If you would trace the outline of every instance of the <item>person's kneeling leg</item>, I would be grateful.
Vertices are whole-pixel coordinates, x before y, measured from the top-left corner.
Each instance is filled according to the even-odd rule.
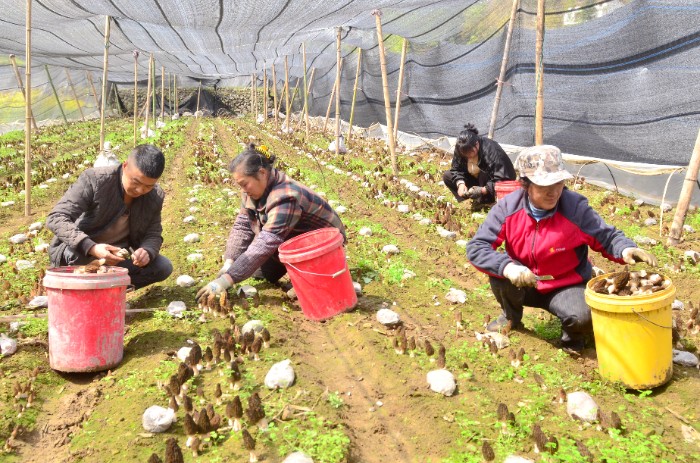
[[[492,291],[503,312],[498,318],[490,323],[487,328],[490,331],[497,331],[506,326],[507,322],[510,321],[512,330],[518,328],[522,325],[523,308],[525,297],[529,288],[518,288],[509,280],[504,278],[489,277]]]
[[[584,347],[586,338],[590,336],[592,332],[592,321],[590,309],[586,303],[584,295],[585,289],[585,284],[581,284],[560,289],[551,296],[549,307],[544,308],[560,319],[562,323],[562,335],[561,339],[562,347],[569,348],[580,352]]]
[[[165,280],[173,272],[173,266],[169,259],[159,254],[144,267],[139,267],[133,264],[131,260],[125,260],[118,265],[128,269],[131,280],[131,284],[137,289],[147,286],[151,284]]]

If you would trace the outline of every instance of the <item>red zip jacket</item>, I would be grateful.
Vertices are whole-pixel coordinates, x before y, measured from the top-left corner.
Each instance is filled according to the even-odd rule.
[[[598,252],[609,260],[622,264],[622,250],[637,246],[623,232],[608,224],[590,207],[586,198],[580,194],[564,189],[556,208],[538,222],[531,214],[524,189],[520,189],[506,196],[493,207],[467,247],[467,257],[477,269],[489,275],[503,278],[503,271],[507,264],[513,262],[524,265],[537,275],[552,275],[555,279],[547,281],[538,281],[536,289],[542,293],[588,281],[592,274],[592,265],[588,259],[588,247]],[[505,253],[496,250],[505,242]]]

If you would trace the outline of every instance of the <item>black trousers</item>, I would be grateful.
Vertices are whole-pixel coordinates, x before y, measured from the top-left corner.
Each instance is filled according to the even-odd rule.
[[[449,170],[444,172],[443,173],[443,180],[446,186],[452,193],[458,202],[461,202],[469,198],[462,197],[458,195],[458,189],[455,171]],[[474,186],[478,186],[482,187],[486,185],[489,180],[489,176],[482,171],[479,175],[478,179],[467,173],[464,176],[464,181],[468,189]],[[495,198],[492,194],[488,193],[486,195],[482,195],[479,202],[485,204],[490,204],[495,202]]]
[[[531,287],[523,288],[517,288],[509,279],[490,277],[491,288],[507,319],[511,320],[515,323],[519,323],[522,319],[524,306],[541,308],[558,317],[562,323],[562,333],[561,342],[566,343],[572,341],[582,341],[592,333],[592,326],[591,311],[584,299],[585,284],[582,284],[566,287],[544,294]]]
[[[279,279],[283,277],[287,272],[287,270],[283,263],[279,260],[279,256],[276,251],[275,254],[268,259],[252,276],[255,278],[261,278],[273,283],[277,283]]]

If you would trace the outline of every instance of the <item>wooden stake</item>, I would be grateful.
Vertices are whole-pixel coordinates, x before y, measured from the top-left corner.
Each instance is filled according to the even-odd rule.
[[[304,103],[303,112],[303,116],[305,123],[305,140],[308,144],[309,134],[308,104],[307,70],[307,59],[306,55],[305,42],[302,43],[303,77],[303,83],[304,87],[303,92]]]
[[[175,107],[175,113],[179,115],[179,99],[177,83],[177,77],[178,76],[174,75],[174,87]]]
[[[251,74],[250,98],[250,113],[253,114],[254,112],[254,74]]]
[[[151,63],[153,59],[153,54],[151,53],[149,57],[148,73],[147,94],[145,106],[145,116],[144,120],[145,132],[145,138],[148,138],[149,124],[150,100],[151,96],[152,82]]]
[[[31,132],[33,115],[31,107],[31,12],[32,0],[26,0],[25,33],[25,79],[27,86],[25,100],[25,167],[24,171],[25,177],[25,217],[31,215],[31,187],[32,183],[31,178]]]
[[[327,128],[328,121],[329,121],[332,104],[335,99],[336,90],[338,86],[338,70],[336,73],[336,78],[330,94],[329,101],[325,118],[323,128],[323,132],[325,132]],[[342,67],[344,63],[344,59],[341,57],[340,66],[336,66],[340,68],[340,72],[342,72]]]
[[[311,90],[314,78],[315,72],[315,68],[311,68],[311,74],[308,87],[306,88],[306,92],[307,96],[309,95]],[[301,124],[308,120],[308,110],[306,116],[299,119],[299,121],[297,125],[297,130],[300,130],[301,126]]]
[[[335,97],[335,153],[337,157],[340,153],[339,150],[340,138],[341,134],[340,127],[340,93],[341,71],[340,67],[341,55],[341,28],[337,27],[336,46],[336,60],[337,68],[336,79],[337,85]]]
[[[255,72],[253,75],[253,91],[254,91],[253,95],[254,109],[253,114],[256,120],[257,120],[258,110],[258,101],[257,80],[257,75]]]
[[[16,63],[15,55],[10,53],[9,58],[12,64],[18,86],[23,96],[25,103],[25,107],[28,101],[26,95],[25,90],[18,67]],[[32,113],[32,123],[35,130],[39,130],[34,117]],[[31,104],[29,109],[31,113]]]
[[[673,222],[671,227],[667,244],[675,246],[679,244],[681,239],[684,223],[693,191],[697,183],[698,173],[700,170],[700,133],[699,131],[695,144],[692,156],[690,160],[676,210]]]
[[[396,98],[395,108],[394,129],[394,139],[397,140],[398,134],[398,125],[400,109],[402,92],[402,87],[404,75],[404,71],[407,51],[407,46],[408,42],[406,38],[403,38],[401,57]]]
[[[45,69],[47,74],[50,85],[52,89],[57,102],[59,108],[65,123],[67,124],[68,122],[66,115],[62,107],[60,99],[56,89],[49,71],[48,65],[45,65]]]
[[[114,99],[117,111],[121,118],[122,114],[121,108],[119,102],[119,96],[117,86],[116,84],[112,83],[111,87],[113,91],[114,95]]]
[[[488,131],[488,138],[492,140],[495,130],[495,128],[500,102],[509,56],[511,41],[520,0],[513,0],[513,2],[506,38],[501,66],[498,79],[497,80],[497,88]]]
[[[284,86],[285,92],[285,117],[287,132],[289,132],[290,126],[290,106],[289,83],[288,58],[286,55],[284,59],[285,69],[285,88]]]
[[[164,89],[165,81],[165,71],[164,66],[161,66],[161,108],[160,117],[162,121],[164,117],[165,92],[165,87]]]
[[[137,61],[140,53],[138,50],[133,50],[132,54],[134,58],[134,94],[133,117],[133,126],[134,144],[134,148],[138,143],[137,114],[137,108],[138,104],[137,100],[138,84],[138,65]]]
[[[381,25],[381,11],[375,9],[372,14],[375,15],[375,18],[379,48],[379,53],[383,87],[383,92],[385,103],[385,109],[387,128],[387,134],[393,172],[394,176],[399,176],[395,148],[395,144],[392,121],[390,99],[386,66],[385,50]]]
[[[536,50],[536,97],[535,120],[535,145],[541,145],[544,143],[543,138],[543,115],[544,109],[543,94],[544,90],[543,83],[544,72],[543,55],[543,47],[545,28],[545,0],[537,0],[537,27]]]
[[[201,91],[202,85],[200,80],[198,90],[196,111],[199,112],[200,105]]]
[[[354,112],[356,100],[359,78],[361,67],[362,53],[362,49],[358,47],[357,62],[355,80],[353,88],[353,93],[349,123],[348,133],[347,140],[349,144],[352,135],[352,131],[354,116]]]
[[[108,55],[110,40],[111,16],[105,16],[105,40],[103,58],[102,94],[100,117],[100,139],[98,151],[102,151],[104,146],[105,133],[105,115],[107,95],[108,67]]]
[[[85,117],[76,91],[69,71],[67,68],[65,68],[66,76],[73,95],[81,115],[81,120],[85,122]]]
[[[279,125],[277,103],[277,99],[276,82],[277,84],[274,62],[272,65],[272,79],[273,101],[273,109],[275,110],[274,119],[275,131],[279,131]]]
[[[155,58],[153,54],[151,54],[151,66],[150,71],[152,74],[152,116],[154,127],[154,133],[156,129],[156,102],[157,92],[156,73],[156,69]]]
[[[92,90],[92,94],[95,100],[95,107],[98,111],[99,110],[100,106],[99,100],[96,91],[91,71],[86,71],[87,78]]]
[[[267,124],[269,105],[268,90],[268,86],[267,69],[264,70],[263,79],[263,122]]]

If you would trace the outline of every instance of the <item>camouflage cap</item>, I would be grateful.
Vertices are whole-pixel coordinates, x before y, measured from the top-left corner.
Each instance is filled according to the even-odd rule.
[[[564,162],[559,148],[551,145],[539,145],[523,149],[516,159],[515,166],[518,170],[520,177],[526,177],[535,184],[541,186],[549,186],[564,180],[573,179],[572,174],[567,171],[564,166]]]

